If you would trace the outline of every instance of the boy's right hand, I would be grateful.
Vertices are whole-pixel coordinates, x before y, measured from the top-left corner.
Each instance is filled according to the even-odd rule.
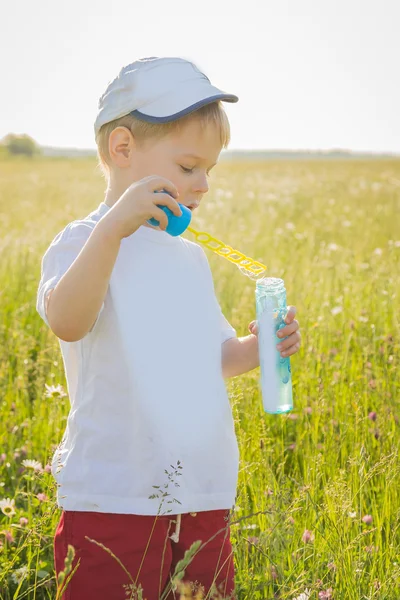
[[[176,200],[179,195],[177,190],[172,182],[164,178],[156,176],[149,176],[136,182],[129,187],[101,220],[108,223],[112,229],[120,239],[128,237],[132,234],[149,219],[155,218],[160,224],[158,229],[165,230],[168,224],[168,218],[164,211],[156,205],[166,206],[177,216],[181,216],[182,212]]]

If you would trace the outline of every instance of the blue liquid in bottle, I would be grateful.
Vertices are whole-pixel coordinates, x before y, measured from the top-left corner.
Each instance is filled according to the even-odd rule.
[[[273,414],[289,412],[293,407],[292,381],[289,357],[282,357],[275,346],[283,340],[277,337],[277,331],[285,326],[284,319],[287,311],[286,300],[286,291],[283,280],[278,278],[262,278],[256,282],[256,308],[259,333],[260,379],[264,411]]]

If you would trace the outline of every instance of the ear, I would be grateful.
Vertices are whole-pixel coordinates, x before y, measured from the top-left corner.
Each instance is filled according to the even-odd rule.
[[[125,168],[130,166],[135,145],[135,141],[132,132],[127,127],[119,126],[112,131],[109,136],[109,153],[112,163],[119,168]]]

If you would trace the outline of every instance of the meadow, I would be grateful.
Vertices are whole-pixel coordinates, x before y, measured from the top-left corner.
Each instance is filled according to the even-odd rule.
[[[303,338],[301,351],[292,358],[294,411],[283,415],[268,415],[262,410],[258,369],[228,382],[241,456],[237,500],[232,521],[238,600],[332,600],[396,600],[400,599],[400,426],[399,420],[400,160],[313,160],[253,162],[220,162],[210,181],[210,191],[192,222],[195,228],[206,231],[268,266],[269,275],[285,279],[288,303],[296,305]],[[58,341],[36,312],[36,296],[42,255],[52,239],[69,221],[86,216],[103,200],[104,183],[94,159],[39,159],[4,160],[0,161],[0,600],[44,600],[57,598],[52,544],[59,513],[55,503],[55,486],[48,465],[65,429],[69,403]],[[247,324],[255,318],[255,285],[232,264],[208,251],[216,292],[224,312],[240,336],[247,335]]]

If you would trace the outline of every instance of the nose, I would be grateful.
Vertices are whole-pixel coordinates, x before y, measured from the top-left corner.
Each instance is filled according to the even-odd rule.
[[[195,185],[194,188],[194,192],[204,194],[208,192],[209,188],[209,187],[206,174],[201,174],[197,180]]]

